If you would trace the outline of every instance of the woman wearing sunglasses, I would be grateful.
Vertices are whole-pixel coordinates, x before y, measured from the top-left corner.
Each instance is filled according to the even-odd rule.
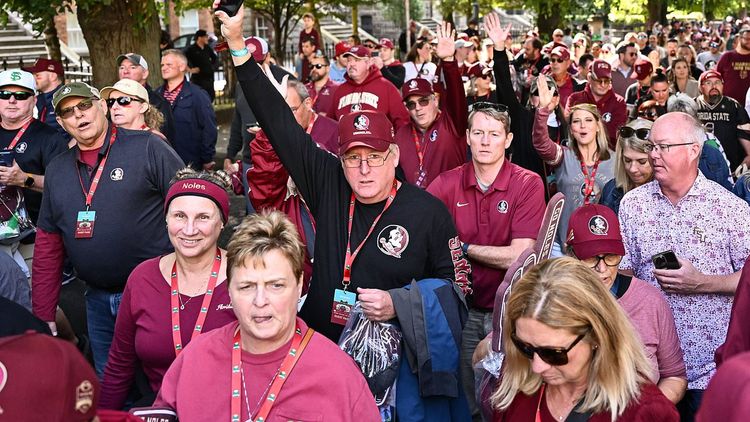
[[[467,74],[469,77],[469,88],[467,92],[467,102],[468,106],[478,102],[487,102],[498,103],[497,95],[491,84],[493,79],[492,68],[480,62],[478,62],[467,70]]]
[[[562,144],[557,144],[550,138],[547,127],[550,114],[555,108],[554,95],[546,83],[538,84],[539,103],[536,114],[532,137],[534,147],[545,162],[554,168],[558,191],[563,193],[566,198],[557,234],[554,255],[558,256],[562,254],[561,250],[567,231],[569,217],[576,208],[586,204],[599,202],[604,185],[614,177],[614,162],[613,153],[608,146],[607,130],[595,104],[584,103],[571,107],[568,119],[568,132]]]
[[[630,122],[618,130],[618,139],[615,154],[614,172],[615,177],[603,187],[601,203],[612,209],[618,215],[620,202],[625,193],[652,180],[653,174],[653,169],[650,162],[647,149],[650,144],[649,137],[652,121],[640,118]]]
[[[122,79],[112,86],[103,88],[100,96],[106,101],[109,111],[110,120],[118,127],[135,130],[147,130],[166,140],[165,136],[158,130],[164,122],[164,117],[161,112],[150,104],[148,100],[148,91],[139,83],[129,79]]]
[[[683,396],[687,386],[686,369],[672,311],[660,290],[645,282],[630,276],[618,274],[618,267],[625,253],[618,219],[612,210],[602,205],[585,205],[574,212],[570,220],[568,236],[568,255],[578,259],[595,272],[606,289],[613,295],[632,323],[644,346],[647,357],[651,363],[652,370],[649,374],[649,379],[657,385],[664,395],[674,403],[678,403]]]
[[[677,422],[679,418],[676,408],[649,379],[652,369],[637,335],[625,314],[594,272],[584,264],[572,258],[545,260],[531,269],[513,287],[507,303],[502,338],[506,355],[499,383],[491,399],[495,411],[494,422],[526,421],[543,422],[580,420],[593,422],[616,421],[644,421]]]

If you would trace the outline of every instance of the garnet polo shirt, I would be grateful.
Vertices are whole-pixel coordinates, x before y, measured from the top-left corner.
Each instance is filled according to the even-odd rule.
[[[92,239],[75,239],[76,214],[85,209],[85,196],[82,185],[88,190],[96,170],[81,161],[78,147],[72,148],[56,157],[47,168],[44,191],[38,225],[45,232],[61,235],[65,251],[81,278],[94,287],[114,292],[122,291],[130,273],[141,261],[173,250],[165,229],[164,201],[171,179],[184,164],[177,154],[160,138],[147,131],[118,129],[116,141],[109,146],[110,125],[104,144],[100,150],[98,160],[102,159],[108,148],[110,152],[91,206],[96,213]],[[43,283],[48,280],[35,280],[35,284]]]
[[[471,162],[441,174],[428,188],[428,192],[440,199],[446,205],[454,220],[461,241],[465,243],[490,246],[508,246],[513,239],[522,238],[536,239],[545,211],[544,188],[541,179],[537,174],[505,160],[499,173],[487,192],[483,193],[477,184],[474,166]],[[496,291],[505,274],[505,270],[494,269],[472,261],[473,289],[473,307],[484,310],[492,310]]]

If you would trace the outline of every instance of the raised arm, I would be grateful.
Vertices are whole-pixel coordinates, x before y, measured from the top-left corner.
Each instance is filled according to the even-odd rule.
[[[455,31],[451,29],[450,23],[445,22],[437,28],[437,36],[438,42],[436,53],[441,61],[441,67],[443,71],[446,95],[444,99],[441,99],[441,104],[450,117],[455,127],[458,134],[463,134],[466,130],[468,125],[467,120],[468,115],[467,110],[468,107],[462,81],[457,64],[454,58],[455,50],[455,43],[454,39]]]
[[[496,90],[498,102],[505,105],[509,108],[509,112],[513,115],[521,110],[522,106],[517,97],[514,90],[511,77],[509,60],[505,51],[505,43],[511,28],[511,24],[504,28],[500,24],[499,19],[493,12],[484,17],[484,25],[489,38],[493,41],[495,48],[493,67],[493,71],[497,86]]]
[[[562,160],[563,153],[562,147],[551,140],[548,133],[547,125],[548,117],[554,110],[554,104],[552,100],[553,94],[549,88],[546,80],[537,82],[540,102],[536,112],[532,137],[533,144],[538,153],[541,158],[551,165],[558,165]],[[544,78],[544,76],[539,77]]]

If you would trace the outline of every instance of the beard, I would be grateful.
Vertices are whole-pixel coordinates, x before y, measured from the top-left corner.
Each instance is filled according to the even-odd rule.
[[[713,105],[718,103],[721,100],[722,96],[721,94],[715,91],[711,91],[708,96],[707,99],[708,102]]]

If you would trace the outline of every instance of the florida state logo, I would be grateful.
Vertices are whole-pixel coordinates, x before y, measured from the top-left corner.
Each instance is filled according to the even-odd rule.
[[[603,216],[599,215],[595,215],[589,220],[588,225],[590,232],[595,235],[606,236],[608,233],[608,222]]]
[[[364,131],[368,129],[369,127],[369,118],[363,114],[359,115],[355,119],[353,124],[355,129],[359,131]]]
[[[400,258],[407,247],[409,242],[409,233],[405,228],[399,225],[389,225],[380,232],[378,236],[378,249],[385,254],[396,258]]]

